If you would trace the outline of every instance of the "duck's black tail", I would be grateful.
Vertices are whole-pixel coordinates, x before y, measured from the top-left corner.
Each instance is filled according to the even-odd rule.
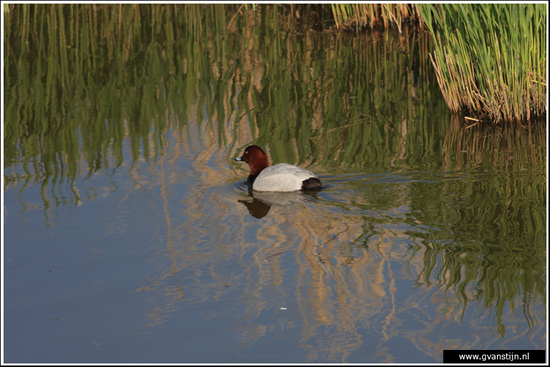
[[[304,180],[302,184],[302,190],[319,190],[322,188],[322,184],[320,180],[318,178],[312,177],[311,178]]]

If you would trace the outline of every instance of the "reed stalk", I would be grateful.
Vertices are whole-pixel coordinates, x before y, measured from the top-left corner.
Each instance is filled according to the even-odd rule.
[[[541,4],[421,4],[418,9],[435,42],[435,50],[430,57],[437,74],[438,82],[449,108],[454,112],[462,111],[481,115],[497,123],[503,120],[510,121],[527,121],[546,114],[546,6]]]
[[[397,27],[401,33],[403,24],[408,21],[421,19],[419,14],[415,5],[407,4],[332,4],[331,6],[336,28],[341,29],[358,31],[363,28],[370,28],[381,27],[386,28],[393,26]]]

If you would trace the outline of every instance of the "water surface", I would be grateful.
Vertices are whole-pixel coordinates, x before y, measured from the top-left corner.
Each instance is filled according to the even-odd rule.
[[[42,36],[34,32],[7,33],[4,141],[4,362],[288,362],[439,363],[444,349],[543,349],[546,344],[546,155],[544,126],[467,127],[459,117],[449,115],[429,64],[429,36],[409,30],[357,35],[282,26],[277,7],[259,7],[234,18],[221,6],[187,7],[97,7],[98,17],[90,17],[91,7],[49,7],[29,12],[37,28],[55,19],[58,25]],[[233,160],[252,142],[265,147],[272,161],[294,163],[316,172],[326,186],[319,193],[254,193],[246,189],[247,166]],[[10,8],[8,27],[27,27],[21,5]],[[116,22],[118,13],[130,17],[133,21]],[[23,47],[18,37],[27,37],[30,47]],[[142,28],[131,26],[139,18]]]

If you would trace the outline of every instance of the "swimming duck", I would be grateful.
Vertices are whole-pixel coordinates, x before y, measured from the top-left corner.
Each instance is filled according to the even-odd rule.
[[[281,163],[271,166],[269,165],[269,161],[267,156],[263,149],[256,145],[250,145],[245,150],[242,156],[234,159],[237,161],[241,161],[245,162],[249,165],[251,172],[247,180],[247,184],[255,191],[284,192],[288,192],[302,190],[318,190],[322,188],[322,184],[320,180],[314,173],[294,165],[286,163]]]

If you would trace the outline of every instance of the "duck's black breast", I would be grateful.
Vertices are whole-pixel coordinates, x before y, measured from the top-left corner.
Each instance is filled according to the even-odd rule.
[[[249,188],[252,188],[254,182],[257,177],[257,175],[249,174],[248,178],[247,179],[246,183]]]

